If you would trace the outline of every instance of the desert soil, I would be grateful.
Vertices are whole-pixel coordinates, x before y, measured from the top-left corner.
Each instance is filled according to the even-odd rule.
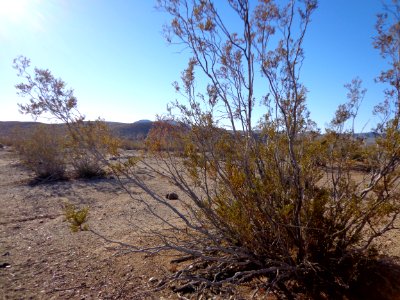
[[[30,185],[33,175],[22,166],[10,148],[0,149],[0,299],[176,299],[178,296],[167,290],[158,293],[150,292],[161,278],[170,272],[170,261],[174,256],[170,254],[153,256],[140,253],[130,253],[122,255],[117,244],[110,243],[89,231],[71,232],[63,214],[63,208],[66,201],[80,207],[86,206],[90,208],[88,224],[90,229],[110,239],[128,243],[135,246],[151,246],[151,240],[138,236],[134,225],[150,226],[143,212],[144,208],[130,198],[114,179],[72,180],[48,184]],[[162,193],[174,191],[169,183],[161,178],[147,177],[149,184]],[[140,190],[132,191],[142,197]]]
[[[130,198],[115,179],[73,180],[35,185],[29,184],[34,176],[20,164],[15,154],[7,147],[0,150],[0,299],[179,299],[178,295],[173,293],[170,289],[154,292],[154,286],[166,275],[170,274],[174,267],[170,262],[175,257],[173,252],[155,256],[141,253],[121,253],[118,244],[107,241],[90,231],[71,232],[63,214],[64,203],[71,203],[81,207],[86,206],[90,208],[88,225],[92,231],[100,233],[106,238],[136,246],[151,246],[153,241],[148,238],[141,237],[136,230],[137,226],[153,227],[158,225],[146,218],[145,208]],[[400,255],[400,231],[394,231],[381,242],[382,252],[391,255]],[[143,178],[154,189],[162,194],[177,192],[172,184],[164,179],[143,174]],[[136,197],[148,197],[138,189],[130,187]]]

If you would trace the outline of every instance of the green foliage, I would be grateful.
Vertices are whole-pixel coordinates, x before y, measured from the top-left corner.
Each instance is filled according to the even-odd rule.
[[[66,219],[70,224],[70,228],[72,232],[85,231],[89,230],[89,228],[87,224],[85,224],[87,221],[89,210],[88,206],[81,209],[77,209],[73,204],[66,203],[64,209],[64,214]]]

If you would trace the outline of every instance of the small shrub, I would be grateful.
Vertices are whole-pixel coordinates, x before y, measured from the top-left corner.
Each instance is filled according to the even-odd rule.
[[[105,159],[107,154],[116,155],[116,150],[119,146],[119,141],[113,138],[108,127],[104,122],[98,120],[94,122],[76,122],[68,125],[70,129],[69,131],[70,137],[68,145],[71,153],[71,163],[75,170],[76,174],[79,178],[93,178],[106,176],[105,167],[107,163]]]
[[[184,148],[184,144],[182,141],[182,137],[188,132],[188,128],[181,124],[177,122],[176,123],[166,120],[157,120],[153,125],[146,139],[145,143],[147,150],[159,152],[166,151],[173,151],[182,152]]]
[[[120,139],[120,145],[121,149],[128,150],[146,150],[146,148],[145,141],[143,140],[122,139]]]
[[[96,177],[105,175],[104,169],[106,162],[106,156],[111,155],[115,156],[119,145],[118,140],[113,137],[106,123],[100,120],[96,120],[95,122],[85,121],[85,116],[80,113],[77,107],[77,100],[72,89],[68,89],[64,81],[55,77],[49,70],[34,68],[34,76],[28,72],[30,65],[30,60],[20,55],[14,61],[14,68],[18,71],[18,76],[23,78],[24,82],[16,85],[17,91],[20,96],[29,98],[29,104],[19,104],[20,112],[25,114],[29,114],[36,119],[41,116],[46,115],[63,123],[66,130],[66,141],[65,145],[67,157],[77,173],[78,177]],[[46,91],[45,96],[42,91]]]
[[[49,126],[42,125],[35,129],[31,134],[24,137],[20,137],[16,143],[16,148],[22,159],[22,162],[30,169],[34,172],[38,179],[55,180],[63,178],[65,174],[66,166],[64,154],[63,140],[60,134],[53,130],[51,130]]]
[[[64,208],[64,212],[66,219],[70,224],[70,229],[74,232],[83,231],[87,231],[89,228],[87,224],[86,225],[89,210],[88,206],[78,210],[73,204],[66,203]]]
[[[103,169],[99,162],[94,160],[87,157],[83,157],[76,161],[74,162],[74,166],[76,174],[78,178],[87,178],[85,179],[104,177],[106,173]]]

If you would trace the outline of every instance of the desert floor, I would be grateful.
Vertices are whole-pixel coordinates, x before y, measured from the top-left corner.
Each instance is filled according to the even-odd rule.
[[[0,299],[176,299],[180,298],[169,289],[158,292],[152,291],[158,281],[174,269],[171,260],[176,257],[171,253],[154,256],[141,253],[130,253],[121,255],[117,244],[106,240],[89,231],[72,233],[63,213],[64,204],[68,202],[80,206],[90,206],[88,226],[92,231],[99,232],[106,238],[131,244],[137,246],[152,246],[152,240],[140,236],[136,230],[136,226],[157,226],[149,223],[143,207],[128,196],[115,179],[73,180],[37,185],[30,184],[33,175],[22,166],[11,149],[6,147],[0,150]],[[393,231],[388,237],[381,241],[382,252],[393,255],[400,255],[400,231]],[[143,174],[144,178],[151,187],[161,193],[176,192],[173,185],[164,179]],[[139,197],[147,197],[141,191],[132,187],[132,192]],[[219,300],[224,297],[214,297]]]
[[[151,246],[151,241],[138,235],[134,228],[136,224],[152,226],[148,224],[142,207],[128,196],[115,179],[71,180],[49,184],[31,185],[32,174],[20,165],[16,156],[8,147],[0,150],[0,299],[152,299],[169,298],[174,299],[178,297],[169,290],[157,293],[149,292],[165,274],[170,273],[172,254],[167,254],[154,256],[137,253],[122,254],[117,244],[111,243],[88,231],[72,233],[63,214],[63,207],[66,202],[80,206],[90,206],[88,226],[92,231],[99,232],[106,238],[129,243],[136,246]],[[147,177],[149,184],[162,193],[172,192],[171,185],[159,178]],[[142,192],[133,190],[139,197]]]

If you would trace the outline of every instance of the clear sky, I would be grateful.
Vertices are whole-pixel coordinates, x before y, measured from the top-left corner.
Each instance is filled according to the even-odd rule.
[[[13,120],[30,120],[30,116],[23,116],[18,113],[17,103],[25,100],[18,97],[14,85],[20,81],[12,67],[12,60],[20,54],[32,59],[32,66],[50,69],[56,77],[61,77],[75,92],[80,110],[91,120],[99,116],[109,121],[132,122],[142,119],[155,119],[156,114],[164,114],[168,102],[177,98],[171,83],[178,79],[187,62],[188,53],[176,46],[168,46],[162,36],[162,25],[168,21],[168,14],[155,10],[155,0],[0,0],[0,121]],[[320,0],[318,10],[314,13],[305,44],[306,58],[303,69],[303,81],[309,90],[308,101],[311,116],[321,128],[331,119],[338,104],[346,100],[346,90],[342,86],[356,76],[361,77],[367,90],[357,129],[361,130],[364,124],[368,123],[364,131],[368,131],[374,122],[371,118],[372,107],[382,100],[382,87],[374,83],[374,79],[386,65],[372,45],[376,14],[382,10],[381,0]],[[262,114],[262,108],[257,108],[257,113]]]

